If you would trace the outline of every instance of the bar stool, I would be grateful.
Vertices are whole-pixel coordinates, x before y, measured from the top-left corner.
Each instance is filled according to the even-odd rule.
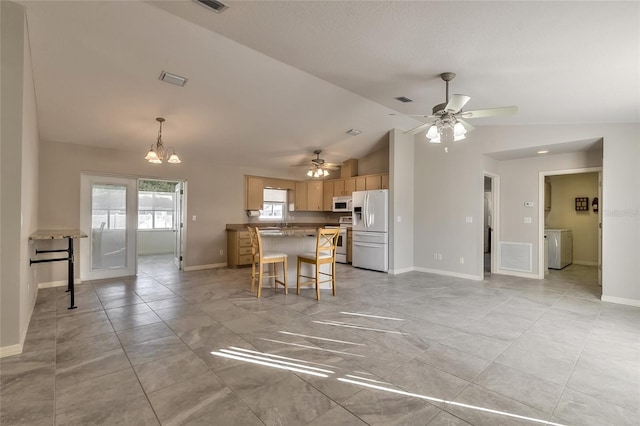
[[[252,263],[251,286],[251,292],[254,292],[254,284],[257,280],[257,297],[260,298],[263,278],[274,278],[274,286],[277,290],[277,285],[280,284],[284,286],[285,295],[288,294],[287,283],[287,254],[283,253],[268,252],[264,252],[260,234],[257,228],[247,226],[252,244]],[[283,262],[284,277],[282,282],[279,280],[277,264]],[[271,275],[264,275],[264,267],[267,263],[273,265],[273,269]],[[256,272],[256,265],[259,267]]]
[[[315,253],[304,253],[298,255],[297,270],[297,294],[300,294],[300,285],[303,284],[315,283],[317,301],[320,300],[320,293],[319,284],[325,282],[332,282],[332,295],[336,295],[335,273],[336,269],[336,245],[340,229],[336,228],[318,228],[317,233],[316,249]],[[301,274],[301,267],[302,263],[311,264],[315,266],[315,276],[308,276]],[[321,272],[319,267],[324,264],[331,264],[331,273]],[[320,282],[320,275],[331,277]],[[310,279],[304,282],[299,281],[301,277]]]

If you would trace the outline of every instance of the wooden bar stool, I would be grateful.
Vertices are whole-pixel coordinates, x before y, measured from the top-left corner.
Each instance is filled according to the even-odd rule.
[[[335,273],[336,269],[336,245],[340,229],[336,228],[318,228],[317,233],[316,249],[315,253],[304,253],[298,255],[297,272],[297,294],[300,294],[300,285],[303,284],[315,283],[317,301],[320,300],[320,293],[319,284],[325,282],[332,282],[332,295],[336,295]],[[301,263],[311,264],[315,266],[315,275],[311,276],[301,275]],[[321,272],[319,267],[324,264],[331,264],[331,273]],[[320,276],[327,276],[331,278],[324,280],[320,280]],[[299,281],[301,277],[310,279],[304,282]]]
[[[247,226],[250,236],[252,247],[252,263],[251,286],[251,291],[254,292],[254,284],[257,280],[257,297],[260,298],[263,278],[274,278],[274,286],[277,290],[277,285],[280,284],[284,286],[285,295],[288,294],[287,283],[287,254],[283,253],[267,252],[263,252],[263,246],[260,234],[257,228]],[[279,280],[277,264],[283,262],[283,281]],[[270,275],[264,275],[264,265],[271,264],[273,269]],[[256,264],[259,269],[256,271]]]

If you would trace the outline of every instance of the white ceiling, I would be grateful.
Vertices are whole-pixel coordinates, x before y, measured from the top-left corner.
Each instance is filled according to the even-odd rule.
[[[124,149],[144,154],[157,135],[157,115],[167,119],[162,131],[165,145],[174,146],[185,161],[196,156],[208,156],[215,162],[279,168],[312,158],[312,151],[320,147],[327,162],[362,156],[376,147],[390,128],[410,129],[420,123],[408,117],[388,115],[396,111],[408,114],[430,113],[433,106],[444,101],[444,84],[437,75],[447,70],[457,73],[450,92],[472,96],[466,110],[517,104],[519,111],[516,116],[472,120],[473,125],[596,123],[640,122],[640,2],[627,2],[281,1],[228,1],[229,9],[219,15],[190,0],[153,2],[67,1],[22,2],[27,13],[41,139]],[[157,80],[162,69],[190,79],[183,89]],[[415,100],[407,105],[393,99],[403,95]],[[351,127],[363,131],[358,137],[344,134]]]

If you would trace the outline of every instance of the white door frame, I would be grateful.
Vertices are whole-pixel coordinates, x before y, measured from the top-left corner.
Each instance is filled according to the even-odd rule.
[[[187,188],[187,181],[181,179],[176,186],[180,191],[178,203],[179,207],[177,214],[174,232],[176,232],[176,236],[174,246],[174,263],[178,270],[184,270],[184,255],[185,249],[184,238],[186,231],[187,222],[185,219]]]
[[[539,222],[538,241],[538,279],[544,279],[544,227],[545,223],[544,196],[545,177],[550,176],[576,174],[591,173],[598,172],[600,177],[602,174],[602,167],[588,167],[586,168],[569,169],[549,171],[543,171],[539,172],[539,196],[538,203],[539,207],[538,212]],[[602,200],[601,187],[598,189],[600,198],[599,201],[599,218],[603,208]],[[598,264],[601,271],[602,268],[602,251],[599,249],[598,256]],[[602,236],[601,232],[599,232],[598,243],[600,248],[602,245],[601,240]]]
[[[490,249],[491,253],[491,274],[497,273],[498,269],[498,261],[500,257],[500,245],[498,244],[500,232],[499,226],[500,220],[500,175],[491,172],[483,171],[483,184],[480,197],[482,209],[482,214],[484,219],[484,177],[489,177],[492,182],[492,204],[493,212],[490,225],[492,229],[491,245]],[[484,276],[484,221],[481,221],[480,231],[479,258],[479,265],[481,265],[481,276]]]
[[[129,177],[118,177],[110,175],[103,175],[96,173],[81,173],[80,216],[80,230],[86,234],[88,238],[80,240],[80,277],[81,281],[101,279],[136,275],[137,271],[137,184],[137,179]],[[92,240],[92,186],[94,182],[125,185],[127,187],[126,232],[126,267],[116,269],[92,270],[91,254]]]

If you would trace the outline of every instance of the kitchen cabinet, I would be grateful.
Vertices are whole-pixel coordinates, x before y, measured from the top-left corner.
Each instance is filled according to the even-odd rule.
[[[307,211],[323,211],[323,181],[307,181]]]
[[[308,203],[307,198],[308,191],[307,190],[307,182],[295,182],[295,211],[306,211]]]
[[[387,174],[382,174],[381,177],[381,189],[389,189],[389,175]]]
[[[332,211],[333,201],[335,183],[336,181],[323,181],[323,211]]]
[[[264,187],[267,188],[287,190],[295,190],[295,181],[286,179],[274,178],[264,178]]]
[[[346,178],[348,179],[344,179],[344,195],[347,196],[351,196],[352,194],[356,189],[356,178]]]
[[[356,180],[356,186],[355,191],[362,191],[366,190],[366,177],[364,176],[360,176],[355,178]]]
[[[250,237],[248,231],[243,231],[227,230],[227,265],[231,268],[236,268],[240,266],[251,265],[252,251]]]
[[[381,189],[381,176],[379,175],[371,175],[365,177],[365,190],[374,190]]]
[[[345,193],[345,181],[346,180],[343,179],[339,180],[335,180],[333,183],[333,196],[338,197],[348,195],[346,194]]]
[[[259,210],[263,208],[263,193],[265,184],[264,182],[264,178],[260,177],[250,176],[245,176],[245,186],[246,190],[245,205],[245,210]]]

